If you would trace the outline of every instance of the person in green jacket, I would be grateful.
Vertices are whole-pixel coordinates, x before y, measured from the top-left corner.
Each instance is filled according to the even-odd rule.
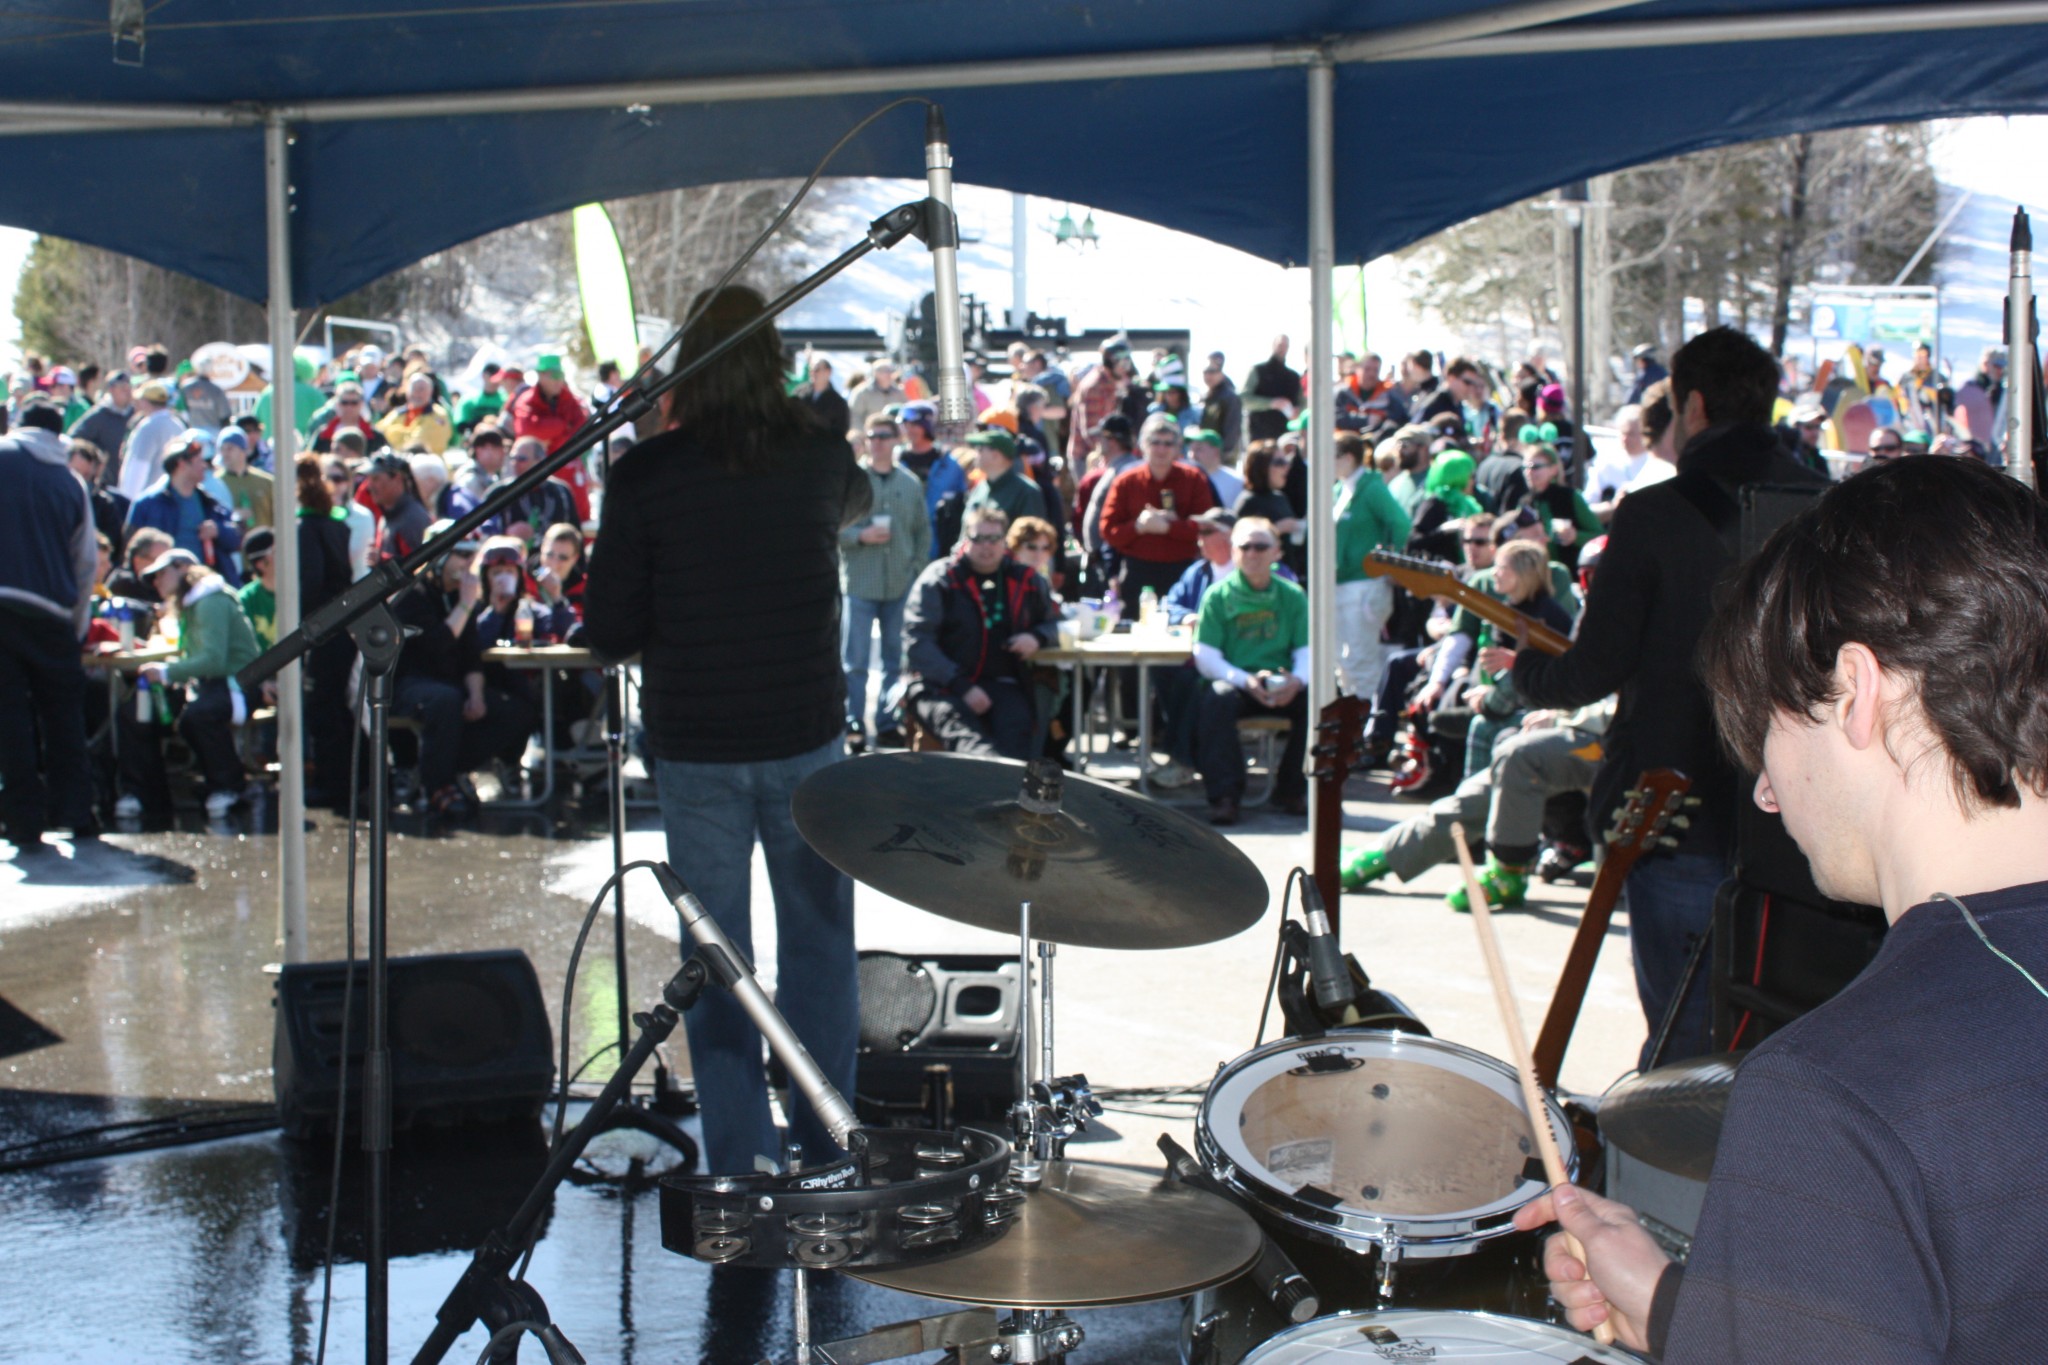
[[[506,399],[500,387],[500,378],[503,373],[502,367],[494,363],[486,363],[481,370],[481,388],[478,394],[463,399],[456,411],[455,430],[460,434],[467,434],[480,422],[503,412]]]
[[[302,439],[311,432],[316,415],[327,401],[326,396],[311,383],[317,371],[309,358],[294,355],[294,423]],[[252,414],[262,422],[264,431],[275,433],[275,424],[272,419],[273,385],[259,396]]]
[[[1336,623],[1339,651],[1337,664],[1341,687],[1348,696],[1376,697],[1391,649],[1383,634],[1394,607],[1394,585],[1389,578],[1369,577],[1364,570],[1368,555],[1375,549],[1404,550],[1412,530],[1412,521],[1387,488],[1370,458],[1370,448],[1362,436],[1346,431],[1337,437],[1335,455]]]
[[[186,553],[173,550],[154,563],[147,574],[159,597],[175,611],[179,625],[179,657],[166,664],[145,665],[139,676],[169,696],[191,689],[177,720],[178,729],[200,762],[206,790],[206,810],[210,819],[223,819],[242,798],[246,780],[234,736],[234,726],[246,720],[248,706],[232,676],[260,653],[255,634],[234,593],[224,579]],[[137,771],[145,805],[156,795],[167,814],[169,803],[160,747],[154,743],[122,744],[121,751],[125,769],[131,750],[146,750],[135,761],[155,772]]]

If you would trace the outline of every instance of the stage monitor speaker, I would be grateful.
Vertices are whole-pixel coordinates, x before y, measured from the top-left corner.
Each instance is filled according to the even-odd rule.
[[[518,949],[390,958],[389,1033],[392,1063],[393,1125],[492,1123],[536,1118],[554,1080],[552,1033],[534,967]],[[276,981],[273,1068],[277,1101],[286,1134],[301,1138],[333,1130],[343,1066],[349,1093],[339,1113],[346,1127],[359,1126],[362,1061],[367,1039],[368,966],[357,962],[350,994],[347,1051],[343,1056],[341,1022],[346,962],[287,964]]]
[[[859,955],[861,1017],[855,1107],[862,1122],[884,1126],[949,1126],[956,1122],[987,1122],[1001,1119],[1018,1096],[1017,1075],[1021,997],[1018,960],[994,955],[907,955],[865,951]]]

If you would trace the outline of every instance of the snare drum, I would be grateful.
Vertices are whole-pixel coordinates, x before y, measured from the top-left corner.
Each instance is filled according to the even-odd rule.
[[[1513,1213],[1547,1189],[1513,1068],[1468,1047],[1407,1033],[1354,1029],[1266,1044],[1221,1069],[1198,1115],[1197,1150],[1205,1167],[1243,1200],[1316,1288],[1324,1311],[1409,1306],[1537,1316],[1549,1308],[1537,1235],[1515,1232]],[[1196,1296],[1183,1317],[1183,1344],[1188,1358],[1229,1364],[1289,1325],[1248,1281],[1240,1280]],[[1576,1173],[1576,1154],[1567,1118],[1553,1103],[1548,1115],[1569,1169]]]
[[[1319,1038],[1284,1039],[1257,1049],[1225,1066],[1207,1092],[1198,1116],[1197,1151],[1206,1168],[1264,1215],[1314,1241],[1373,1252],[1383,1263],[1468,1255],[1491,1239],[1512,1233],[1512,1214],[1547,1188],[1513,1067],[1472,1049],[1431,1037],[1375,1030],[1339,1030]],[[1570,1174],[1577,1174],[1573,1133],[1563,1111],[1549,1102],[1548,1117]]]
[[[1429,1361],[1439,1365],[1467,1360],[1499,1365],[1640,1365],[1641,1358],[1619,1347],[1603,1346],[1579,1332],[1542,1323],[1484,1313],[1425,1310],[1391,1310],[1383,1312],[1342,1313],[1310,1322],[1283,1333],[1253,1350],[1245,1359],[1245,1365],[1357,1365],[1389,1361]]]

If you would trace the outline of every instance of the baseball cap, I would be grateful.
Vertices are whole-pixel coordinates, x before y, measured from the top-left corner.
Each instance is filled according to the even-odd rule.
[[[545,353],[538,356],[535,363],[536,371],[543,374],[552,373],[559,375],[563,372],[563,364],[560,356],[552,353]]]
[[[1796,425],[1803,425],[1824,420],[1827,414],[1825,409],[1818,400],[1806,399],[1795,404],[1791,413],[1791,420]]]
[[[966,444],[973,447],[997,450],[1009,458],[1014,460],[1016,456],[1016,439],[1008,432],[1000,428],[991,428],[976,431],[967,437]]]
[[[1184,432],[1184,439],[1187,443],[1202,442],[1221,448],[1222,440],[1221,434],[1209,428],[1197,427],[1189,429]]]
[[[1204,531],[1219,531],[1228,532],[1235,525],[1237,518],[1233,512],[1219,507],[1212,507],[1191,519]]]
[[[138,396],[152,402],[167,406],[171,401],[171,393],[167,384],[162,379],[152,379],[140,387]]]
[[[270,527],[258,527],[250,531],[244,539],[242,550],[245,562],[252,562],[258,558],[274,553],[276,535]]]
[[[1542,387],[1539,392],[1539,405],[1545,409],[1562,409],[1565,405],[1565,394],[1561,385],[1549,384]]]
[[[51,384],[59,384],[76,388],[77,379],[74,371],[68,367],[60,367],[51,372],[50,379]]]
[[[199,563],[198,558],[188,550],[174,548],[165,552],[143,570],[143,577],[149,578],[168,568]]]

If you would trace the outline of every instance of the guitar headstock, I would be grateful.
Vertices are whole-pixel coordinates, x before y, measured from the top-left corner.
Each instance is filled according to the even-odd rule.
[[[1447,582],[1454,586],[1458,583],[1456,566],[1448,562],[1376,548],[1368,554],[1365,570],[1369,576],[1390,578],[1415,596],[1433,596],[1443,592]]]
[[[1647,769],[1625,793],[1623,802],[1614,812],[1606,838],[1610,858],[1620,856],[1632,859],[1651,849],[1676,847],[1680,839],[1668,831],[1686,829],[1690,823],[1688,812],[1698,806],[1701,798],[1688,795],[1691,779],[1673,769]]]

